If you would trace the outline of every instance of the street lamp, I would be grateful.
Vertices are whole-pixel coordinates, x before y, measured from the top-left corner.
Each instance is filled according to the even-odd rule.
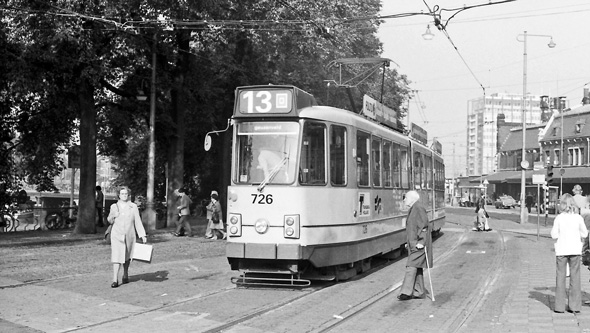
[[[427,29],[425,33],[423,34],[422,35],[423,39],[428,40],[432,40],[434,37],[434,33],[433,35],[430,29],[429,25],[427,25]]]
[[[552,35],[543,35],[527,34],[527,31],[524,31],[524,34],[518,34],[516,40],[524,43],[523,62],[523,85],[522,108],[523,112],[522,117],[522,151],[521,170],[522,168],[521,177],[521,192],[520,196],[521,216],[521,223],[524,223],[528,221],[528,213],[524,204],[525,200],[526,182],[526,170],[529,166],[526,157],[526,109],[527,79],[527,36],[540,37],[546,37],[551,39],[548,45],[549,48],[553,48],[557,45],[553,41]]]

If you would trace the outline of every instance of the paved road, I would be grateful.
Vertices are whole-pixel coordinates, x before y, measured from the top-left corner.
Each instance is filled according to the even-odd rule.
[[[203,332],[230,321],[237,315],[233,308],[249,306],[254,309],[298,295],[294,291],[266,292],[236,289],[228,280],[233,276],[224,257],[224,242],[207,240],[203,238],[174,238],[168,233],[172,230],[161,230],[149,236],[156,249],[153,264],[133,263],[130,272],[130,283],[115,289],[110,288],[109,247],[99,235],[73,235],[66,231],[35,231],[0,234],[0,332],[63,332],[72,331],[95,332],[127,331],[178,332]],[[492,232],[470,232],[470,225],[475,215],[471,208],[447,208],[448,217],[443,236],[435,244],[435,267],[432,271],[436,300],[396,301],[396,290],[358,315],[352,316],[351,299],[371,293],[377,294],[381,287],[400,280],[404,259],[364,278],[340,284],[324,293],[311,296],[302,304],[294,301],[286,308],[279,308],[268,317],[255,317],[225,332],[290,332],[317,331],[334,321],[343,321],[330,330],[336,332],[364,331],[379,332],[400,328],[407,332],[438,331],[473,332],[590,332],[590,307],[584,307],[580,314],[556,314],[552,311],[555,280],[555,262],[552,241],[549,236],[552,218],[545,224],[542,216],[538,227],[536,216],[531,216],[526,224],[520,225],[518,210],[490,210]],[[590,291],[589,271],[582,269],[583,290]],[[193,221],[199,235],[204,234],[204,222]],[[312,320],[322,321],[324,326],[313,325]],[[307,318],[309,325],[296,326]],[[590,294],[584,292],[584,300],[590,300]],[[440,256],[449,251],[446,259]]]

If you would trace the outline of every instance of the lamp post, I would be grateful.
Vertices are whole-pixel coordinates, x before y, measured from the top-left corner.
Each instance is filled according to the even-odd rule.
[[[147,223],[148,230],[156,230],[156,213],[154,209],[154,183],[155,161],[155,133],[156,85],[156,54],[157,32],[154,32],[152,50],[152,67],[151,80],[150,103],[150,116],[149,139],[148,161],[147,176],[148,180],[147,184],[147,188],[145,216]]]
[[[554,48],[556,44],[553,41],[552,36],[548,35],[543,35],[527,34],[527,31],[524,31],[524,34],[518,34],[516,40],[524,43],[523,62],[523,85],[522,108],[523,111],[522,116],[522,139],[521,182],[520,204],[521,208],[521,223],[524,223],[528,221],[528,213],[524,205],[526,186],[526,170],[529,166],[526,157],[526,113],[527,77],[527,37],[531,36],[536,37],[547,37],[551,39],[548,45],[549,48]]]

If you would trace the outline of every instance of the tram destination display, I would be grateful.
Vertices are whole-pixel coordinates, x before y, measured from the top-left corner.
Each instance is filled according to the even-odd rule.
[[[280,113],[288,113],[292,110],[293,100],[292,90],[284,89],[271,89],[263,90],[257,89],[259,90],[245,90],[239,91],[238,106],[239,113],[253,114],[251,113],[273,114]]]

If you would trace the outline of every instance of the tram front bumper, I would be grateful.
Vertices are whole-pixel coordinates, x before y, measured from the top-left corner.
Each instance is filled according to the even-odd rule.
[[[232,242],[226,244],[226,256],[230,258],[261,259],[298,260],[302,259],[302,247],[298,244],[272,244],[250,243],[238,243]]]

